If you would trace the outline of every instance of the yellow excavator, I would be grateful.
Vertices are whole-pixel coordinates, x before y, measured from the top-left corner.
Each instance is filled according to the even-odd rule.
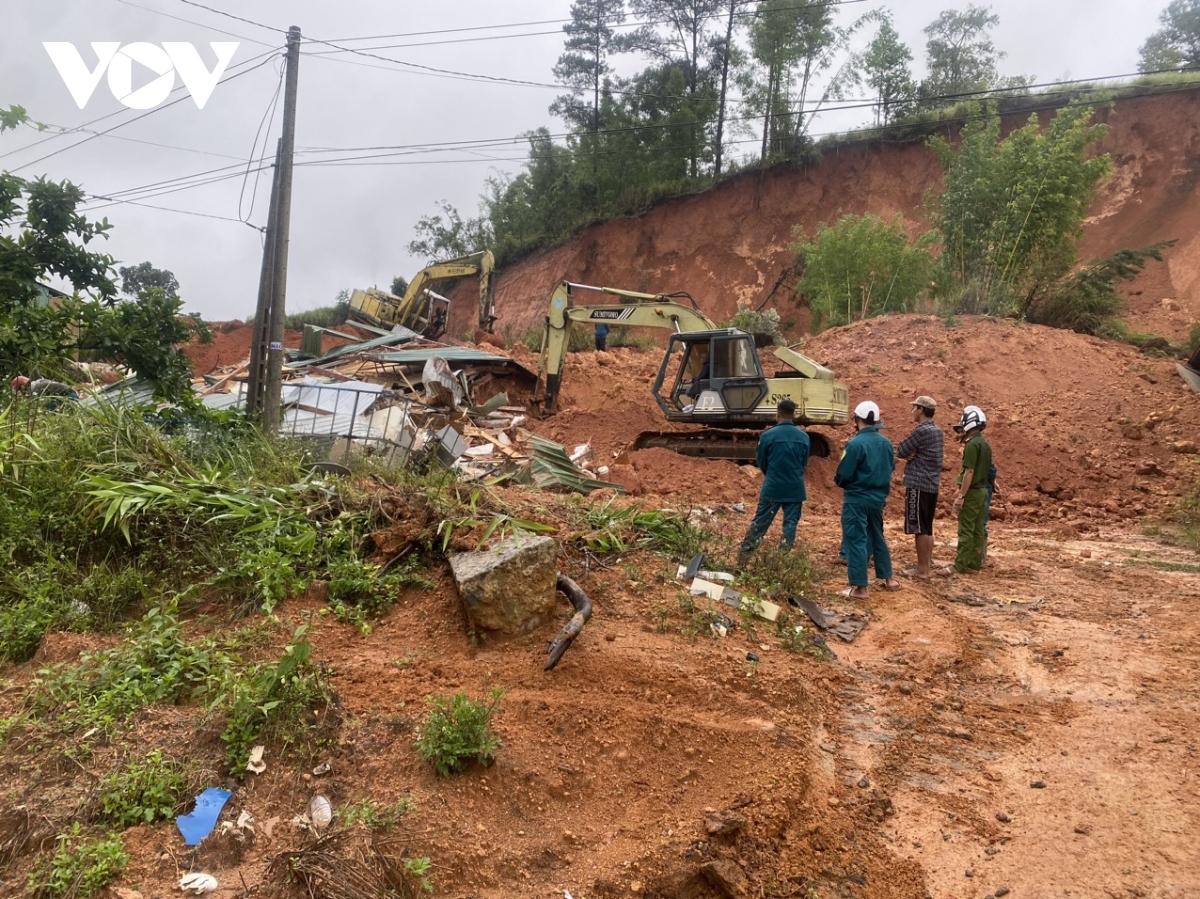
[[[553,293],[545,325],[533,402],[543,415],[552,414],[559,394],[572,324],[665,328],[673,331],[651,392],[668,422],[705,426],[703,430],[645,432],[632,444],[634,449],[661,447],[689,456],[754,461],[759,430],[775,424],[777,403],[786,398],[796,402],[798,425],[845,425],[849,419],[849,392],[831,370],[787,346],[772,348],[774,357],[788,367],[765,376],[754,335],[738,329],[717,327],[686,293],[655,295],[604,287],[562,282]],[[612,303],[575,304],[573,292],[592,291],[615,298]],[[825,435],[809,430],[813,456],[828,456],[831,447]]]
[[[353,291],[350,302],[350,319],[387,329],[399,324],[431,339],[437,339],[446,332],[450,301],[432,290],[433,284],[477,275],[479,279],[479,327],[489,333],[493,333],[495,320],[494,279],[495,259],[491,251],[482,251],[461,257],[434,263],[418,272],[411,281],[402,297],[374,288]]]

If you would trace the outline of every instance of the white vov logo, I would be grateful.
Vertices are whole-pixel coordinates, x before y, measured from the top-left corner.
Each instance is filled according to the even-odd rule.
[[[119,42],[92,42],[91,47],[99,59],[95,69],[90,71],[72,42],[43,42],[44,46],[80,110],[85,107],[106,69],[110,89],[116,99],[127,107],[134,109],[150,109],[162,103],[174,88],[175,72],[179,74],[199,108],[203,109],[240,42],[209,42],[217,60],[215,67],[209,71],[194,46],[187,42],[165,42],[160,46],[140,41],[122,46]],[[132,87],[134,62],[139,63],[160,76],[134,91]]]

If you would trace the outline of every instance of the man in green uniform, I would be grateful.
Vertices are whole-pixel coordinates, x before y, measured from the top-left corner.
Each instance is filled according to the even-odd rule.
[[[986,414],[977,406],[971,405],[964,408],[960,422],[953,428],[965,440],[962,468],[958,481],[959,491],[953,507],[958,514],[958,548],[953,570],[959,573],[976,572],[981,570],[986,549],[986,529],[989,475],[993,467],[992,450],[982,434],[986,427]]]
[[[890,552],[883,534],[883,513],[895,466],[895,456],[893,446],[878,430],[880,423],[880,410],[874,402],[864,400],[853,410],[857,434],[848,442],[834,477],[835,484],[843,489],[842,526],[842,551],[846,558],[850,588],[842,593],[853,599],[868,599],[868,560],[873,556],[876,574],[886,589],[899,589],[899,582],[894,579]]]
[[[739,551],[739,560],[744,561],[757,547],[781,508],[783,512],[783,535],[781,546],[788,549],[794,545],[798,523],[802,514],[802,505],[806,498],[805,473],[810,453],[810,441],[806,432],[794,423],[796,405],[792,400],[786,399],[779,402],[777,409],[777,423],[761,435],[757,449],[756,464],[764,476],[757,511]]]

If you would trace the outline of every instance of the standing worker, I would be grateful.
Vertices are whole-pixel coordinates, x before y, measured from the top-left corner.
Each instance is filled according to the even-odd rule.
[[[595,349],[602,352],[606,350],[606,343],[610,328],[608,324],[604,323],[600,323],[595,326]]]
[[[757,448],[756,463],[764,476],[757,511],[739,551],[739,561],[744,562],[760,543],[779,509],[783,509],[783,532],[781,547],[790,549],[794,544],[803,503],[806,499],[805,473],[810,453],[810,441],[806,432],[795,424],[796,403],[789,399],[783,399],[777,405],[777,423],[761,435]]]
[[[878,430],[880,426],[880,410],[874,402],[864,400],[855,407],[854,416],[857,433],[848,443],[834,476],[835,484],[843,489],[842,526],[842,550],[846,558],[850,587],[841,594],[850,598],[864,600],[868,598],[868,562],[873,555],[876,574],[886,590],[896,590],[900,586],[893,576],[891,557],[883,532],[883,513],[895,466],[895,456],[893,446]]]
[[[986,522],[988,502],[988,482],[993,463],[991,447],[982,435],[986,425],[986,415],[978,406],[971,405],[964,408],[961,419],[954,429],[965,442],[961,472],[958,480],[959,488],[954,508],[958,515],[958,548],[952,570],[959,573],[976,572],[981,570],[986,549]]]
[[[905,533],[914,536],[917,559],[916,568],[904,570],[903,574],[926,580],[931,576],[932,555],[934,546],[933,525],[937,505],[944,454],[944,433],[933,421],[936,410],[936,400],[923,394],[912,401],[914,429],[896,448],[896,456],[907,461],[902,482],[906,488],[904,521]]]

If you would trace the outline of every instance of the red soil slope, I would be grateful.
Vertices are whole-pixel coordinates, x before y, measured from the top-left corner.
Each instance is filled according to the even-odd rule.
[[[842,213],[900,215],[918,223],[924,193],[940,183],[940,168],[933,154],[922,144],[863,143],[845,146],[811,166],[747,174],[704,194],[663,203],[645,216],[610,221],[589,228],[569,244],[531,257],[501,272],[497,284],[498,331],[517,337],[540,325],[554,284],[564,279],[650,292],[688,290],[714,318],[729,317],[739,302],[759,304],[794,260],[788,248],[798,224],[807,236]],[[1200,315],[1200,205],[1196,201],[1196,185],[1200,175],[1200,91],[1122,100],[1102,117],[1111,130],[1099,149],[1111,155],[1115,171],[1098,192],[1080,249],[1082,259],[1177,238],[1166,265],[1155,265],[1129,288],[1134,327],[1178,340]],[[474,329],[475,305],[466,286],[452,312],[450,333],[460,334]],[[806,321],[788,291],[782,287],[771,303],[801,328]],[[1023,123],[1019,115],[1005,124],[1011,127]]]

